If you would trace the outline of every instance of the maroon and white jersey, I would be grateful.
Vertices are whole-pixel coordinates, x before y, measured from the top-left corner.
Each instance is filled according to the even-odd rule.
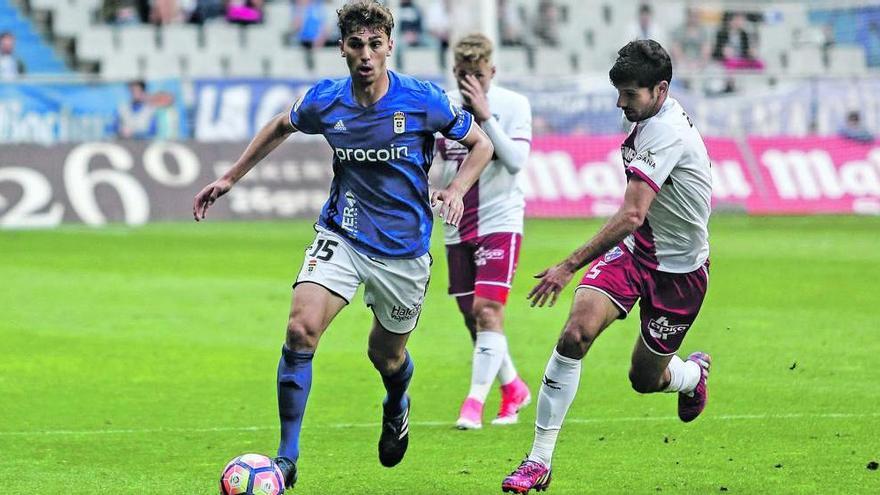
[[[653,269],[673,273],[689,273],[701,267],[709,257],[708,226],[711,209],[711,178],[710,163],[706,148],[701,136],[680,104],[674,98],[668,98],[655,116],[635,124],[621,148],[627,177],[636,176],[648,183],[657,194],[649,209],[644,224],[624,240],[625,244],[640,262]]]
[[[519,184],[518,173],[511,173],[495,156],[476,182],[464,197],[464,212],[458,228],[445,224],[445,244],[455,244],[489,234],[501,232],[522,233],[525,201],[523,192]],[[514,141],[530,143],[532,136],[531,111],[530,104],[524,96],[493,84],[487,94],[490,110],[505,134]],[[467,149],[457,141],[439,138],[436,144],[442,167],[441,184],[445,187],[452,181],[467,153]],[[460,92],[455,90],[448,93],[449,100],[459,105],[463,102]]]

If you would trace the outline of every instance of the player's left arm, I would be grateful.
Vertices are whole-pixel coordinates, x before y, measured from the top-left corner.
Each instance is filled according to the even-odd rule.
[[[490,139],[479,126],[471,125],[467,135],[458,141],[467,148],[468,152],[458,171],[450,183],[446,188],[435,191],[432,196],[431,201],[432,206],[436,206],[438,201],[444,203],[440,210],[440,215],[448,225],[458,226],[464,211],[463,197],[483,172],[491,160],[494,151],[494,147]]]
[[[644,223],[648,210],[657,193],[649,184],[637,176],[632,176],[627,185],[623,204],[593,238],[576,250],[560,263],[539,273],[535,277],[541,280],[526,297],[532,301],[531,306],[542,306],[549,301],[550,306],[554,305],[560,292],[570,281],[575,273],[602,254],[620,243]]]

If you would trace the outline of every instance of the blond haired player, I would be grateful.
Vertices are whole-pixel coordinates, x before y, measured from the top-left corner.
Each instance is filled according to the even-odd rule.
[[[464,213],[459,225],[445,228],[449,274],[449,293],[455,297],[474,342],[474,348],[470,389],[461,407],[457,425],[461,429],[481,429],[484,402],[497,375],[501,386],[501,405],[493,424],[517,423],[517,412],[531,401],[529,389],[519,377],[513,364],[504,332],[504,309],[516,267],[522,238],[524,205],[523,193],[517,183],[517,175],[525,166],[531,147],[531,110],[528,100],[521,95],[492,83],[496,71],[492,61],[492,42],[482,34],[472,34],[460,40],[454,47],[454,74],[459,90],[449,92],[450,100],[461,104],[474,115],[475,120],[490,138],[495,148],[493,160],[464,198]],[[450,139],[440,139],[437,150],[444,161],[442,184],[447,185],[457,173],[468,151],[460,144]]]

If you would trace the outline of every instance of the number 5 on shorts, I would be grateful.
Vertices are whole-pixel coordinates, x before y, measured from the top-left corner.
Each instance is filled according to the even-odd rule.
[[[598,261],[588,272],[585,278],[595,279],[599,276],[601,272],[600,268],[606,264],[604,261]]]
[[[333,240],[325,239],[319,239],[314,248],[308,255],[322,261],[329,261],[334,254],[333,248],[338,246],[338,242]]]

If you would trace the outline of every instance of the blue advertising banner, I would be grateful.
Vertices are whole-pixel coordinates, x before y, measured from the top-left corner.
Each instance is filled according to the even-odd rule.
[[[249,141],[258,130],[273,116],[289,109],[297,98],[303,94],[316,81],[312,80],[221,79],[205,79],[194,81],[195,100],[194,135],[196,140],[204,142],[231,141]]]
[[[49,145],[60,143],[110,139],[116,137],[139,138],[181,139],[191,137],[179,80],[148,81],[144,92],[123,83],[71,83],[21,82],[0,84],[0,143],[34,143]]]

